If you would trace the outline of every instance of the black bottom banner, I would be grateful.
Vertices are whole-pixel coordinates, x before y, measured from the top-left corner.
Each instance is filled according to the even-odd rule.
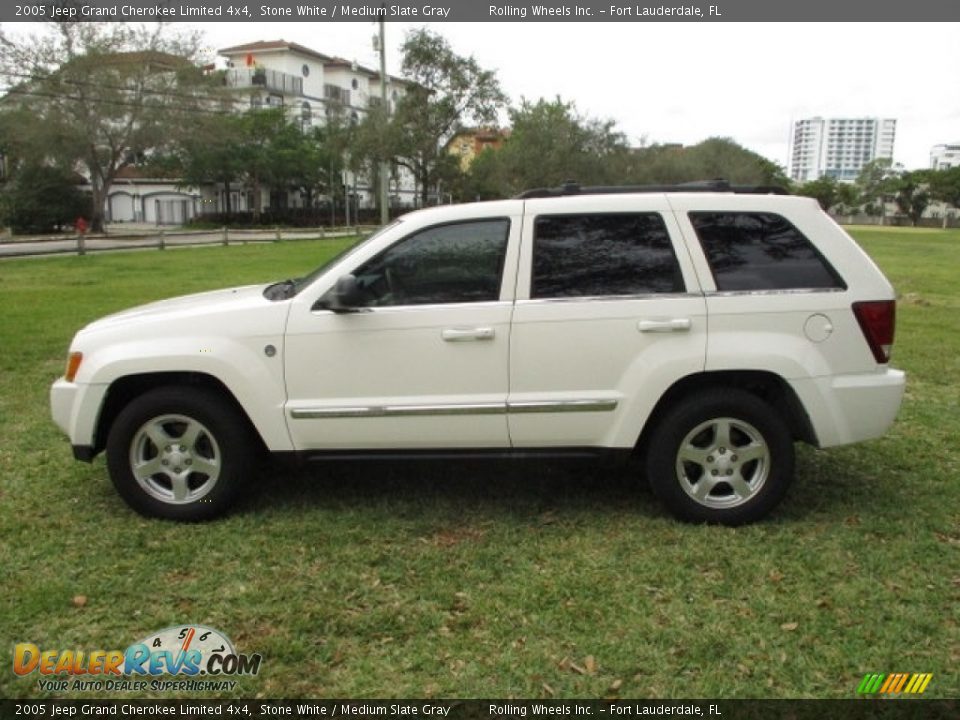
[[[258,720],[266,718],[414,718],[418,719],[447,718],[451,720],[486,718],[588,718],[592,719],[652,717],[713,718],[720,720],[761,719],[817,719],[872,720],[876,718],[960,718],[960,700],[872,700],[601,700],[261,700],[49,700],[0,700],[0,718],[34,719],[107,717],[182,720],[200,718],[249,718]]]

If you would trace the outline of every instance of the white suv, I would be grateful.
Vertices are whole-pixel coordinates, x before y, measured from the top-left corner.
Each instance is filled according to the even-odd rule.
[[[530,192],[511,200],[442,207],[410,213],[302,279],[212,292],[155,303],[100,319],[78,332],[71,345],[66,374],[51,387],[52,416],[70,437],[76,458],[88,461],[105,448],[110,475],[121,496],[141,514],[184,520],[208,519],[229,507],[260,449],[307,458],[386,453],[431,456],[609,454],[626,457],[639,452],[654,492],[675,515],[686,520],[737,524],[761,518],[782,498],[793,473],[795,440],[823,448],[879,437],[892,425],[904,390],[905,374],[888,366],[894,333],[894,290],[871,260],[811,199],[712,183],[674,188],[563,188]]]

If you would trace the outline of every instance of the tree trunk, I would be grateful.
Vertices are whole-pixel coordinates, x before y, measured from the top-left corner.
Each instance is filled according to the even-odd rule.
[[[224,176],[223,181],[225,192],[224,197],[225,213],[225,217],[229,219],[232,215],[230,179]]]
[[[255,224],[259,224],[262,210],[262,200],[259,176],[254,176],[252,183],[252,187],[254,195],[253,220]]]
[[[98,233],[104,233],[104,210],[107,193],[107,187],[101,185],[92,178],[91,185],[91,214],[89,226],[91,232]]]
[[[89,173],[91,192],[91,214],[88,225],[90,232],[99,233],[104,233],[104,215],[106,202],[116,170],[116,168],[104,168],[99,165],[94,152],[84,160]]]
[[[429,196],[429,184],[430,180],[429,173],[425,163],[419,165],[419,170],[418,174],[421,185],[421,207],[427,207]]]

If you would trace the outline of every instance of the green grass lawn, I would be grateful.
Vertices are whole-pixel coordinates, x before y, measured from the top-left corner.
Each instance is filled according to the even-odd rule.
[[[238,697],[787,697],[850,698],[867,672],[933,672],[925,697],[960,697],[960,232],[858,229],[855,233],[901,294],[894,361],[910,375],[900,421],[882,441],[821,452],[799,447],[797,483],[768,522],[740,529],[681,525],[668,517],[630,472],[539,464],[337,464],[296,471],[269,467],[236,512],[222,521],[192,526],[143,519],[129,511],[112,489],[102,457],[90,465],[73,462],[67,443],[48,416],[47,387],[62,371],[70,336],[85,323],[113,310],[176,294],[299,275],[344,245],[333,241],[216,247],[0,262],[0,640],[8,657],[0,671],[0,697],[43,697],[35,675],[20,680],[10,670],[14,643],[33,642],[45,649],[121,649],[155,630],[182,623],[207,624],[231,636],[239,651],[264,655],[260,676],[241,680]]]

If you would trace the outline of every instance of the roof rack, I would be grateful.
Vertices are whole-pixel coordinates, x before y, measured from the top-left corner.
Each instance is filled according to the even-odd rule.
[[[527,190],[515,196],[516,199],[544,198],[577,195],[624,194],[635,193],[701,192],[725,192],[739,194],[764,194],[787,195],[788,191],[782,187],[773,185],[732,185],[724,179],[716,179],[675,184],[620,186],[582,186],[574,181],[568,181],[556,188],[538,188]]]

